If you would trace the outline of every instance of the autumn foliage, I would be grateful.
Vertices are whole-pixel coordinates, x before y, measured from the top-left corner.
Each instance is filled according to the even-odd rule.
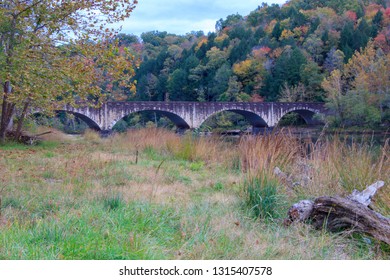
[[[10,128],[13,119],[18,119],[17,136],[19,135],[25,116],[30,109],[49,112],[62,108],[66,104],[75,105],[80,102],[87,102],[98,107],[106,97],[112,87],[106,87],[107,91],[102,90],[102,80],[114,83],[119,87],[133,88],[130,78],[134,75],[132,55],[124,48],[120,51],[114,39],[115,31],[106,27],[106,23],[113,23],[127,18],[137,4],[137,0],[108,1],[104,0],[84,1],[67,0],[63,1],[50,1],[34,0],[32,1],[2,1],[0,7],[0,82],[2,86],[1,97],[2,101],[0,135],[0,142],[4,142],[6,130]]]

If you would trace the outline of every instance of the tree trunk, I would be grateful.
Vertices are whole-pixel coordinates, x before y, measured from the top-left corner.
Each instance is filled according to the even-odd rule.
[[[5,143],[6,133],[14,113],[15,104],[9,103],[8,100],[8,96],[11,92],[12,90],[11,86],[9,82],[6,82],[4,85],[3,100],[1,116],[0,129],[0,143],[3,144]]]
[[[384,242],[390,245],[390,218],[385,217],[369,208],[369,204],[371,203],[371,199],[375,194],[377,190],[384,186],[384,181],[379,181],[371,185],[361,192],[355,191],[346,198],[325,196],[317,198],[313,201],[302,201],[293,205],[288,212],[288,218],[283,222],[286,226],[296,221],[301,222],[310,221],[316,229],[320,229],[325,228],[330,231],[335,232],[347,229],[356,232],[364,233],[372,236],[376,239]]]
[[[384,242],[390,245],[390,219],[379,214],[362,204],[352,200],[339,197],[328,197],[320,197],[315,200],[313,205],[313,209],[310,215],[310,219],[311,219],[315,228],[320,229],[324,227],[330,231],[335,232],[346,229],[349,229],[353,231],[367,234],[372,236],[376,239]]]
[[[17,128],[15,133],[15,137],[14,140],[17,141],[18,141],[21,135],[21,131],[23,126],[24,120],[27,113],[28,108],[30,103],[30,101],[27,101],[24,106],[23,109],[23,110],[18,121]]]

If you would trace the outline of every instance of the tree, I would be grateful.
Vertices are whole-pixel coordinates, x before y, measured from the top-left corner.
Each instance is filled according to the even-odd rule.
[[[300,83],[296,86],[288,86],[287,82],[285,82],[281,90],[280,99],[278,99],[282,102],[303,102],[307,100],[304,100],[306,95],[306,89],[304,85]]]
[[[335,70],[337,69],[341,69],[343,66],[344,56],[343,52],[333,47],[328,53],[324,63],[324,68],[330,73]]]
[[[334,70],[329,77],[321,84],[327,93],[327,105],[337,115],[332,119],[335,125],[362,125],[373,126],[385,122],[390,102],[390,78],[388,74],[390,71],[390,54],[385,54],[380,48],[376,48],[371,41],[365,49],[355,53],[342,70]]]
[[[323,42],[320,38],[313,34],[311,34],[306,40],[303,46],[307,51],[307,52],[311,54],[312,57],[315,62],[320,63],[322,62]]]
[[[18,130],[20,131],[24,118],[31,106],[36,110],[51,111],[62,108],[64,104],[76,105],[76,102],[89,102],[97,106],[102,103],[104,96],[100,86],[102,80],[106,78],[110,79],[119,86],[131,86],[128,82],[134,72],[131,64],[132,60],[126,49],[119,50],[117,42],[113,41],[114,31],[105,27],[105,23],[112,23],[120,21],[129,16],[138,0],[96,0],[92,1],[88,0],[15,0],[11,1],[5,0],[0,6],[0,28],[1,32],[0,41],[0,82],[2,86],[1,97],[1,110],[0,143],[4,142],[7,129],[17,113],[19,119]]]
[[[325,76],[321,73],[321,69],[318,64],[310,60],[305,64],[301,66],[300,73],[301,80],[305,86],[306,90],[306,94],[302,97],[304,101],[309,101],[313,102],[314,101],[319,102],[323,101],[323,93],[324,93],[322,89],[321,84]]]
[[[385,107],[389,107],[390,95],[390,53],[386,54],[379,48],[375,48],[373,42],[370,42],[365,49],[355,53],[349,63],[345,65],[344,73],[349,84],[351,92],[358,94],[367,96],[366,101],[367,105],[376,107],[380,112],[380,121],[383,121]]]
[[[235,14],[234,14],[227,16],[226,20],[223,20],[222,18],[216,22],[215,29],[218,31],[216,32],[221,32],[222,30],[228,26],[231,26],[236,24],[243,20],[243,17],[237,13]]]
[[[328,78],[324,79],[322,86],[327,94],[327,106],[332,112],[334,116],[331,116],[330,122],[337,126],[343,122],[344,118],[344,110],[342,106],[341,101],[343,94],[344,84],[345,82],[342,77],[342,73],[338,68],[332,72]]]
[[[241,62],[233,65],[233,73],[237,76],[244,87],[246,92],[254,94],[258,92],[262,86],[263,78],[265,71],[262,60],[251,58],[249,58]]]
[[[217,70],[215,76],[213,80],[213,86],[211,90],[212,96],[213,94],[213,100],[218,99],[218,97],[228,89],[228,86],[229,80],[232,74],[232,72],[230,64],[226,63],[225,63]]]
[[[263,90],[264,90],[264,95],[267,95],[268,100],[276,100],[279,94],[281,88],[284,83],[287,82],[288,86],[297,86],[301,79],[301,68],[307,61],[307,59],[299,48],[292,49],[288,47],[286,47],[281,55],[277,59],[271,75],[267,77],[267,81],[266,86]]]
[[[272,31],[271,36],[277,40],[279,40],[280,37],[282,33],[282,29],[280,25],[280,24],[279,20],[275,25]]]
[[[351,21],[347,21],[343,28],[341,32],[340,43],[340,49],[344,54],[345,55],[344,60],[346,62],[352,57],[354,49],[353,50],[354,40],[354,31],[353,22]]]
[[[184,70],[180,69],[176,69],[169,77],[167,86],[169,93],[170,93],[169,98],[173,100],[186,100],[186,99],[183,93],[185,86],[186,88],[187,82],[187,74]],[[166,99],[165,101],[170,101]]]
[[[236,101],[249,101],[250,97],[250,96],[242,92],[242,84],[238,81],[237,76],[231,76],[229,79],[228,85],[228,89],[219,97],[219,101],[231,101],[229,102]]]

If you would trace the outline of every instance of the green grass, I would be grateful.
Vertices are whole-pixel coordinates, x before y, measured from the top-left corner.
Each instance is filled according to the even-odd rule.
[[[188,140],[169,136],[171,143],[169,149],[161,143],[165,139],[159,134],[158,141],[152,141],[152,135],[147,138],[150,143],[145,149],[141,147],[142,142],[130,142],[123,135],[110,139],[101,139],[92,144],[84,139],[30,147],[12,144],[0,147],[0,194],[2,198],[0,221],[0,259],[389,259],[389,248],[372,240],[368,244],[361,235],[334,234],[315,230],[308,225],[300,224],[284,227],[283,223],[288,207],[301,198],[309,198],[331,191],[337,195],[344,186],[342,182],[348,182],[348,168],[354,161],[354,156],[363,154],[368,161],[368,154],[347,149],[342,160],[330,159],[336,152],[324,160],[310,162],[310,166],[321,169],[313,171],[313,185],[302,186],[294,193],[287,192],[283,185],[268,173],[249,176],[235,145],[202,144],[191,138],[194,147],[187,148]],[[378,161],[384,157],[376,155],[377,161],[359,165],[357,171],[367,182],[380,175],[373,167],[379,166],[386,175],[386,160],[381,167]],[[388,192],[383,192],[374,205],[383,215],[388,215]],[[234,164],[209,157],[223,153],[225,158],[234,159]],[[138,163],[135,164],[135,150],[139,151]],[[295,167],[291,165],[289,170],[293,172]],[[330,189],[327,185],[336,184]]]
[[[278,213],[278,209],[282,199],[284,198],[277,191],[279,183],[275,179],[271,179],[266,173],[262,172],[254,177],[251,177],[244,181],[244,188],[246,205],[247,205],[256,217],[267,219],[271,219],[279,217],[281,213]]]
[[[169,208],[154,206],[148,204],[134,203],[111,209],[117,202],[103,200],[101,204],[91,205],[85,205],[72,213],[60,212],[56,218],[38,218],[26,225],[17,225],[0,233],[1,239],[7,238],[7,244],[3,244],[0,255],[0,259],[163,259],[169,257],[166,252],[175,248],[175,239],[180,237],[177,229],[180,225],[174,211]]]

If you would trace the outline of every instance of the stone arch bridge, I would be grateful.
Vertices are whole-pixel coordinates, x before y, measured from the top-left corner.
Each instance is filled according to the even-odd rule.
[[[106,131],[110,131],[118,121],[131,114],[144,111],[157,112],[167,117],[180,129],[194,129],[198,128],[210,117],[220,112],[229,111],[240,114],[245,117],[254,129],[276,126],[282,117],[291,112],[296,112],[304,119],[307,124],[320,124],[320,121],[313,115],[320,114],[327,114],[327,111],[323,103],[303,103],[261,102],[156,102],[151,101],[147,102],[110,102],[104,103],[102,107],[98,108],[83,106],[76,108],[67,105],[62,111],[73,114],[85,122],[90,127],[97,130]]]

